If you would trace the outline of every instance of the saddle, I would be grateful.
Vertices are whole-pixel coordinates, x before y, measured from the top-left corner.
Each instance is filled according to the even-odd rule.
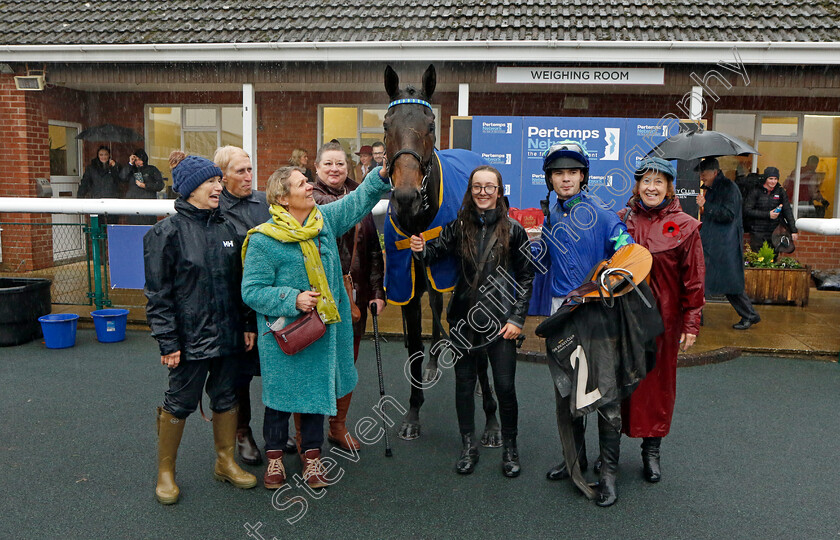
[[[613,308],[615,298],[634,290],[638,292],[647,308],[651,307],[647,299],[638,289],[638,284],[647,280],[652,266],[652,257],[649,251],[639,244],[629,244],[621,247],[610,259],[603,260],[594,266],[583,283],[564,297],[560,307],[569,311],[586,302],[600,300],[609,308]],[[549,317],[537,327],[536,334],[544,338],[545,324],[553,318]]]

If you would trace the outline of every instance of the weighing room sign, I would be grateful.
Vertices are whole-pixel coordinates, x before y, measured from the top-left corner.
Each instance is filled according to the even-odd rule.
[[[598,84],[659,85],[664,85],[664,68],[583,67],[558,67],[497,67],[497,83],[528,84]]]

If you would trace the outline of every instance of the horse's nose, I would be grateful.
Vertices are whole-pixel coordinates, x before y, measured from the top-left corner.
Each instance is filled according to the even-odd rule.
[[[412,188],[398,188],[394,190],[393,195],[400,213],[407,211],[412,215],[419,209],[420,199],[420,195],[419,190]]]

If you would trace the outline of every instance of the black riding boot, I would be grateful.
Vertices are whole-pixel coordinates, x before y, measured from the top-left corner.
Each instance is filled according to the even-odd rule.
[[[521,471],[517,445],[515,438],[503,438],[502,470],[504,475],[511,478],[519,476]]]
[[[477,444],[473,440],[473,433],[462,434],[462,449],[460,457],[456,464],[456,472],[460,474],[471,474],[479,460],[479,454]]]
[[[643,464],[643,474],[646,481],[653,483],[659,482],[661,478],[660,461],[660,451],[661,437],[644,437],[641,446],[642,452],[641,452]]]
[[[601,408],[598,412],[599,416],[599,440],[601,453],[600,458],[602,463],[598,483],[598,495],[595,502],[599,506],[605,507],[613,505],[617,501],[616,480],[620,452],[621,424],[620,407],[616,404],[610,404]]]
[[[573,420],[572,424],[576,448],[577,448],[577,457],[581,472],[588,470],[588,461],[586,456],[585,429],[584,418],[583,417]],[[570,475],[566,465],[566,460],[564,459],[558,465],[549,470],[546,474],[547,479],[555,481],[567,479]]]

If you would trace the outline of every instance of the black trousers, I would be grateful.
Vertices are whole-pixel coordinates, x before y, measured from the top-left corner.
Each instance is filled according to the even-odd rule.
[[[755,322],[759,317],[752,305],[751,302],[744,292],[739,293],[741,294],[729,294],[725,295],[727,299],[732,306],[741,318],[748,320],[751,322]]]
[[[499,339],[486,348],[466,354],[457,360],[455,365],[456,393],[456,408],[461,435],[475,432],[475,400],[474,396],[477,380],[477,364],[483,355],[492,368],[494,387],[498,398],[502,437],[507,438],[517,437],[518,407],[515,387],[516,353],[514,340]]]
[[[210,409],[216,412],[226,412],[237,404],[234,385],[238,373],[237,356],[228,356],[213,359],[181,361],[176,367],[169,370],[169,389],[165,392],[163,408],[177,418],[185,419],[197,409],[204,388],[210,400]]]
[[[279,411],[266,407],[264,416],[263,433],[266,443],[265,450],[280,450],[285,448],[288,439],[290,412]],[[315,414],[301,413],[301,449],[304,451],[312,449],[320,449],[324,441],[324,434],[323,430],[324,414]]]

